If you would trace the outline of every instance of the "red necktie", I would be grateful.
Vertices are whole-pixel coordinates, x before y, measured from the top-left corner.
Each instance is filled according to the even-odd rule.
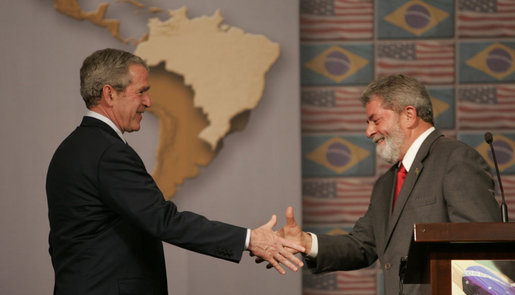
[[[398,169],[397,176],[397,180],[396,184],[394,197],[392,207],[392,211],[393,209],[396,201],[405,179],[407,174],[407,172],[404,166],[401,164],[400,168]]]

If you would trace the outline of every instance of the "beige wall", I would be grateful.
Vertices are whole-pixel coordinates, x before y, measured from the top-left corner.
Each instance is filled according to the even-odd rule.
[[[53,273],[47,249],[48,224],[45,191],[45,174],[51,156],[60,141],[78,125],[85,110],[79,94],[78,71],[83,58],[98,48],[114,47],[133,51],[133,47],[124,45],[112,38],[104,29],[61,15],[53,9],[52,1],[3,1],[0,5],[1,20],[0,35],[1,39],[0,56],[2,67],[0,74],[1,95],[0,154],[0,294],[52,294]],[[210,218],[249,227],[256,227],[264,223],[275,213],[280,217],[279,227],[284,224],[284,209],[293,204],[297,217],[301,215],[299,80],[298,15],[298,2],[293,0],[218,0],[172,1],[143,1],[148,4],[174,9],[187,5],[190,17],[212,14],[219,7],[227,24],[239,27],[250,33],[263,34],[281,45],[281,56],[267,75],[267,83],[262,102],[251,114],[249,123],[244,131],[229,135],[224,141],[224,148],[209,166],[203,169],[200,176],[186,183],[174,199],[180,209],[199,212]],[[169,287],[171,294],[301,294],[301,274],[289,272],[285,277],[256,265],[246,253],[239,265],[189,252],[166,244]],[[147,113],[144,118],[142,132],[128,136],[129,143],[140,153],[150,171],[154,165],[154,157],[158,131],[157,120]],[[145,22],[135,17],[130,26],[122,27],[122,35],[139,35],[146,30]],[[116,5],[130,7],[127,2]]]

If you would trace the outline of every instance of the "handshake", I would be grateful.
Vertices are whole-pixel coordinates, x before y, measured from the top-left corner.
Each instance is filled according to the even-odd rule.
[[[295,221],[292,207],[286,208],[286,225],[281,229],[274,232],[273,229],[277,223],[277,216],[273,215],[269,222],[258,228],[251,230],[250,242],[248,249],[250,252],[250,256],[257,256],[256,263],[268,261],[267,268],[275,268],[279,273],[284,274],[286,273],[281,264],[294,271],[298,270],[297,266],[302,268],[303,262],[294,254],[301,253],[308,254],[311,248],[311,238],[310,234],[303,232],[300,227]]]

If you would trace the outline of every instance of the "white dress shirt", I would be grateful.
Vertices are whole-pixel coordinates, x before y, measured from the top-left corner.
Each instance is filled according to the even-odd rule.
[[[108,118],[101,114],[90,110],[89,109],[85,115],[85,116],[92,117],[102,121],[103,122],[110,126],[118,135],[125,143],[127,143],[123,136],[123,134],[121,130]]]

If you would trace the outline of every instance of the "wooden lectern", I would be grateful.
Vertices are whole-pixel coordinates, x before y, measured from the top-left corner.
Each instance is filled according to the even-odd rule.
[[[407,261],[404,283],[431,284],[431,294],[451,294],[452,281],[451,272],[451,260],[515,260],[515,223],[422,223],[414,225],[414,234]]]

